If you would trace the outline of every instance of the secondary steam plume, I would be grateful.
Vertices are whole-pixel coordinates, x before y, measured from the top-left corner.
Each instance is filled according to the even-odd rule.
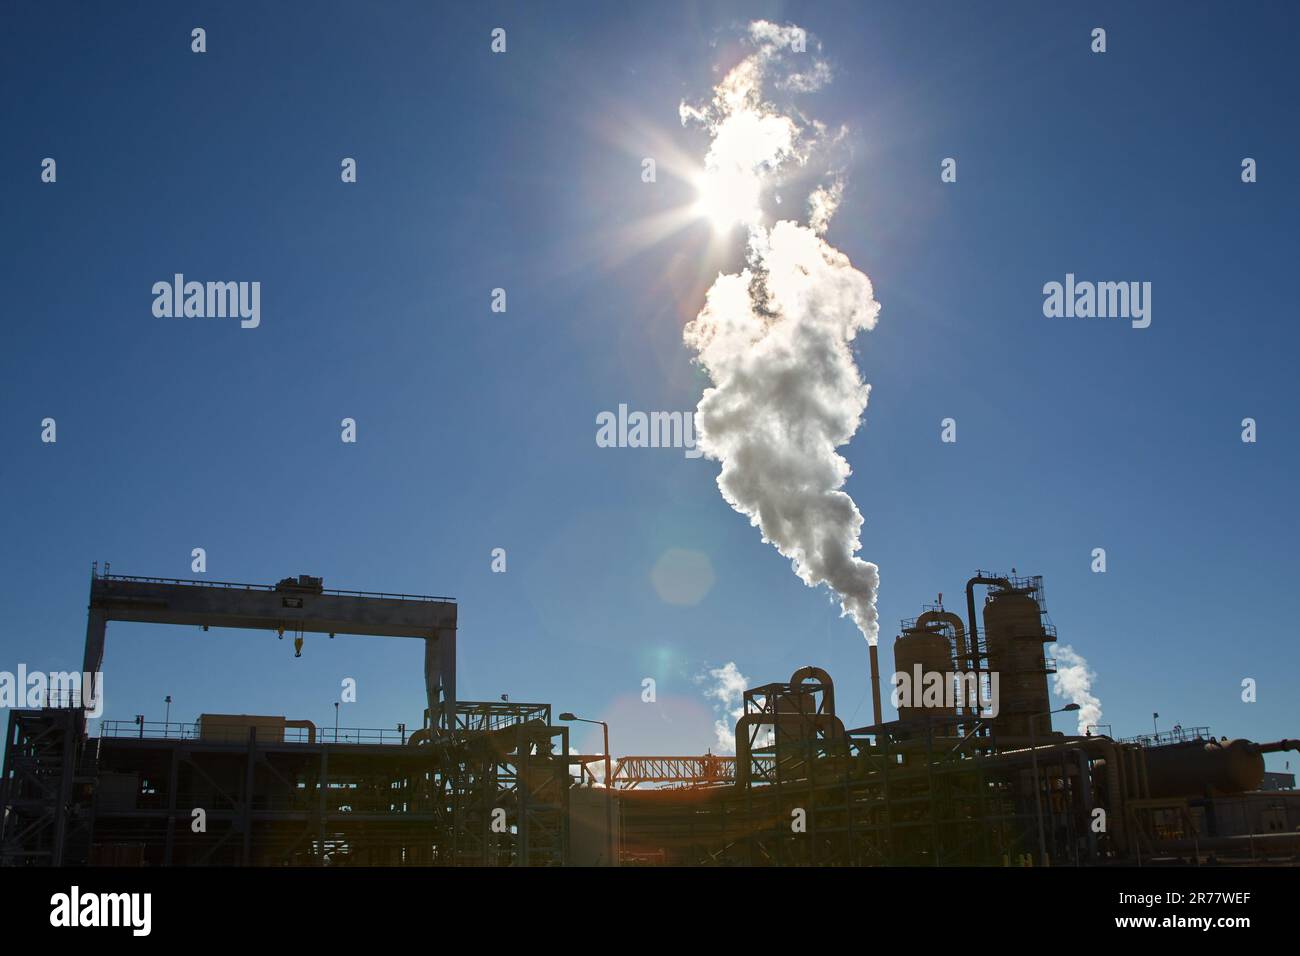
[[[1056,672],[1053,679],[1053,690],[1056,695],[1079,705],[1077,730],[1078,734],[1086,734],[1088,726],[1099,724],[1102,715],[1101,702],[1091,691],[1092,683],[1097,675],[1089,669],[1086,659],[1071,647],[1070,645],[1052,645],[1052,652],[1056,660]]]
[[[748,678],[740,672],[734,662],[729,662],[721,667],[711,669],[696,676],[697,683],[709,683],[703,694],[715,702],[714,707],[719,714],[714,726],[717,752],[724,754],[735,753],[735,722],[744,715],[744,694],[748,687]]]
[[[828,584],[871,645],[877,643],[877,566],[858,557],[863,516],[843,488],[851,468],[836,449],[849,441],[858,428],[870,394],[854,362],[851,343],[859,331],[874,328],[879,310],[870,280],[821,237],[842,196],[842,179],[832,171],[807,196],[808,226],[786,219],[765,227],[760,206],[764,193],[807,177],[809,165],[838,141],[822,124],[806,120],[794,107],[779,108],[767,99],[767,90],[785,97],[814,91],[830,80],[830,67],[804,48],[804,31],[761,21],[749,25],[748,40],[753,50],[716,85],[711,100],[700,106],[681,105],[682,121],[702,125],[712,137],[702,182],[702,201],[748,227],[747,266],[737,274],[720,274],[707,294],[704,310],[685,327],[684,338],[711,379],[696,411],[697,446],[722,465],[717,482],[725,500],[761,530],[809,587]]]

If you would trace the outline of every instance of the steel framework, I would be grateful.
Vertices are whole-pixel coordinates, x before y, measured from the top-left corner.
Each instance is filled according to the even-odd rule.
[[[0,861],[7,865],[133,863],[156,865],[560,865],[566,862],[568,814],[568,730],[537,720],[528,704],[512,720],[497,706],[493,728],[434,737],[413,737],[409,743],[317,743],[259,739],[254,728],[244,743],[175,736],[83,737],[80,710],[47,708],[12,712],[2,786],[5,817],[0,832]],[[466,718],[472,722],[479,702],[466,702]]]
[[[700,787],[735,782],[735,757],[707,754],[702,756],[625,756],[617,760],[612,775],[612,786],[617,789],[634,789],[644,784]]]
[[[0,794],[0,864],[47,865],[128,862],[168,865],[486,864],[557,865],[567,862],[570,772],[567,727],[552,725],[548,704],[455,700],[456,605],[448,598],[325,590],[318,579],[303,576],[271,586],[197,582],[100,574],[96,568],[91,581],[84,670],[96,675],[102,668],[107,623],[121,621],[416,638],[425,641],[426,720],[420,730],[322,732],[302,721],[289,732],[249,726],[247,740],[206,737],[196,725],[104,722],[99,738],[86,737],[86,712],[79,701],[52,701],[53,706],[10,711]]]

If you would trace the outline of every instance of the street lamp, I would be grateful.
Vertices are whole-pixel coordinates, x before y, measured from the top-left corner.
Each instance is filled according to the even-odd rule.
[[[164,701],[165,699],[166,708],[164,726],[164,736],[168,736],[168,729],[170,709],[172,701],[171,695],[166,695]]]
[[[604,721],[581,718],[570,712],[564,712],[558,715],[561,721],[572,722],[583,722],[602,726],[604,738],[604,750],[605,772],[604,776],[608,841],[610,865],[616,865],[615,852],[616,845],[613,828],[612,811],[612,774],[608,724]]]
[[[1029,730],[1036,813],[1039,854],[1039,866],[1047,866],[1047,861],[1038,770],[1034,732],[1034,723],[1038,718],[1057,713],[1079,711],[1080,705],[1076,703],[1071,703],[1060,709],[1032,714],[1029,719]]]

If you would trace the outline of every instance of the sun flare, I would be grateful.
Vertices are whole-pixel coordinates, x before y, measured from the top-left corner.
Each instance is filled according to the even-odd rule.
[[[708,220],[716,232],[726,232],[739,223],[748,223],[758,220],[759,214],[760,180],[756,175],[740,170],[722,171],[712,169],[701,172],[695,179],[697,199],[694,209],[696,214]]]

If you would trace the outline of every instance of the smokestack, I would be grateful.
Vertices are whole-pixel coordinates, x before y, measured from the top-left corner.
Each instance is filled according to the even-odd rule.
[[[882,722],[880,691],[880,681],[878,657],[878,645],[873,643],[869,645],[870,665],[870,676],[873,701],[873,708],[874,726],[879,726]]]

